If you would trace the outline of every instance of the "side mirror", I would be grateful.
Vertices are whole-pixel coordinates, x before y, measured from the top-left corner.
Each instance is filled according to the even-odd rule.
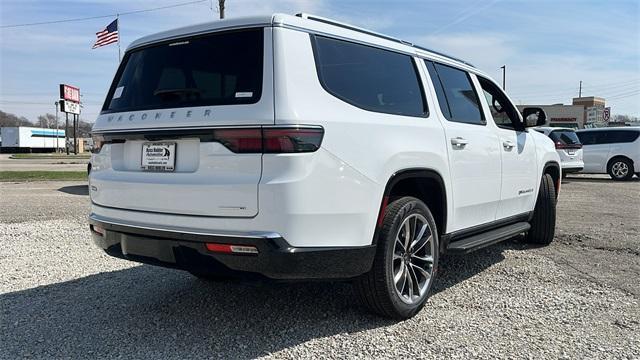
[[[524,123],[525,128],[529,127],[533,127],[542,126],[546,125],[546,114],[543,109],[534,107],[524,108],[522,112]]]

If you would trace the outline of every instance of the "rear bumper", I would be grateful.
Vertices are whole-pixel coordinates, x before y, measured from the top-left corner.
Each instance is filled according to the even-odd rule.
[[[160,229],[114,221],[91,213],[89,218],[92,230],[96,225],[105,230],[103,235],[91,231],[94,242],[111,256],[144,263],[214,275],[237,277],[263,277],[280,280],[329,279],[349,279],[367,272],[371,267],[375,253],[375,245],[356,247],[293,247],[278,234],[249,232],[243,233],[216,233],[193,231],[182,229]],[[210,252],[206,247],[207,243],[253,246],[258,250],[258,254],[231,254]]]
[[[574,167],[564,167],[563,166],[562,171],[564,174],[575,173],[579,172],[583,170],[583,166],[576,166]]]

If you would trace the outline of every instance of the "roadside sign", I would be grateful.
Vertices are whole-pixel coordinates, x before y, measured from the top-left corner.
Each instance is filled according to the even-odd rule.
[[[603,113],[603,119],[605,122],[609,122],[611,113],[610,115],[611,108],[609,107],[605,107]]]
[[[64,84],[60,84],[60,98],[66,100],[77,103],[81,102],[80,101],[80,95],[79,88],[70,85]]]
[[[61,110],[62,112],[75,114],[78,115],[80,114],[80,104],[78,103],[66,100],[60,100]]]

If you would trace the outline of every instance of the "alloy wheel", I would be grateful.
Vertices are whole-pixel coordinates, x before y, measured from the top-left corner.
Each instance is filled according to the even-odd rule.
[[[420,214],[412,214],[404,220],[399,228],[395,238],[392,261],[393,277],[396,292],[402,301],[408,304],[414,304],[419,302],[425,297],[430,284],[432,280],[434,257],[434,243],[432,230],[425,217]]]
[[[629,171],[629,168],[627,164],[621,161],[618,161],[612,165],[612,171],[613,175],[617,178],[623,178],[627,176]]]

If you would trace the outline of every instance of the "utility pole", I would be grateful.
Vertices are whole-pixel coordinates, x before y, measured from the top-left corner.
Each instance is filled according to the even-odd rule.
[[[59,135],[58,116],[58,105],[59,105],[58,101],[56,101],[54,102],[55,108],[56,113],[55,111],[56,133],[56,148],[55,152],[58,153],[59,151]]]
[[[69,123],[68,114],[66,111],[65,114],[66,119],[65,126],[65,144],[66,154],[69,155],[68,136],[68,131]]]
[[[224,19],[225,13],[225,0],[218,0],[218,7],[219,11],[220,19]]]
[[[582,81],[580,81],[579,86],[579,97],[581,97],[582,83]]]
[[[501,67],[502,71],[502,87],[503,91],[506,90],[506,65],[504,65]]]
[[[75,114],[74,113],[73,120],[73,125],[74,149],[74,155],[77,155],[78,153],[77,133],[78,119],[79,115]]]

